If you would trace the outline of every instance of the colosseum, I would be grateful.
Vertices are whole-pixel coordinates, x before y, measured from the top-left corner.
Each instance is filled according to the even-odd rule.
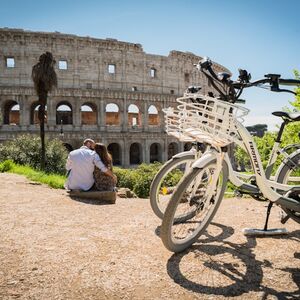
[[[39,134],[39,127],[37,115],[38,107],[37,98],[31,77],[32,66],[37,63],[39,56],[46,51],[51,51],[56,61],[56,71],[58,79],[58,86],[48,97],[47,105],[46,136],[50,138],[60,138],[64,144],[70,148],[77,148],[85,138],[90,137],[107,145],[113,157],[114,164],[127,167],[145,162],[164,161],[176,153],[190,147],[167,135],[164,130],[163,108],[176,105],[176,98],[181,96],[188,85],[200,85],[204,93],[213,91],[203,76],[193,66],[201,57],[188,52],[170,51],[169,56],[164,56],[145,53],[141,44],[124,42],[113,39],[99,39],[55,32],[35,32],[19,29],[1,28],[0,36],[0,142],[13,139],[18,135],[26,133]],[[213,64],[216,71],[229,71],[221,65]]]

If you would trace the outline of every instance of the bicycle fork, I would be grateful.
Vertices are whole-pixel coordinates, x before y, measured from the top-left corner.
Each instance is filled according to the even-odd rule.
[[[215,151],[209,151],[203,155],[200,159],[195,161],[192,166],[192,168],[197,168],[202,169],[199,174],[196,178],[193,184],[192,192],[191,195],[196,196],[198,188],[202,181],[207,180],[207,187],[205,193],[205,199],[212,199],[216,195],[217,191],[218,178],[222,169],[225,152],[219,153]],[[217,167],[213,170],[208,170],[207,173],[206,178],[203,178],[204,172],[206,167],[210,165],[214,161]]]

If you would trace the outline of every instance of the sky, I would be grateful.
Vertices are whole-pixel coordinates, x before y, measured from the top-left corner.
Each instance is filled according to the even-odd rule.
[[[300,0],[204,0],[153,0],[149,1],[123,0],[53,0],[49,1],[23,0],[0,0],[0,27],[19,28],[26,30],[52,32],[57,31],[63,33],[94,37],[102,39],[111,38],[133,43],[140,43],[146,53],[167,56],[171,50],[175,50],[191,52],[202,57],[206,56],[229,69],[233,74],[233,80],[238,76],[238,68],[247,69],[251,74],[253,80],[262,78],[264,74],[271,73],[281,74],[282,78],[294,78],[293,70],[300,70],[300,26],[299,22]],[[253,88],[247,90],[241,97],[247,101],[245,106],[251,110],[249,114],[245,119],[245,125],[268,124],[269,130],[276,130],[276,124],[280,124],[280,119],[272,116],[271,112],[289,106],[289,101],[295,100],[292,94],[270,92],[263,89]]]

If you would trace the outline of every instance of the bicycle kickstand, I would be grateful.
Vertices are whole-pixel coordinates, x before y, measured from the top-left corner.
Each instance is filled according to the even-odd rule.
[[[270,201],[268,205],[266,219],[264,227],[264,229],[257,229],[247,228],[243,229],[243,231],[244,235],[249,236],[255,236],[259,237],[260,236],[264,236],[281,235],[288,234],[288,231],[284,228],[268,229],[268,223],[271,209],[273,206],[273,202]]]

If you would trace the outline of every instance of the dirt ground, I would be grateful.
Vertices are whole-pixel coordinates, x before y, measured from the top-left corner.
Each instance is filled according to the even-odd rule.
[[[98,204],[94,202],[85,202],[71,199],[64,190],[56,190],[29,181],[22,176],[0,173],[0,299],[191,299],[300,299],[300,226],[291,220],[283,226],[291,232],[287,236],[262,238],[247,238],[241,233],[242,228],[263,226],[266,208],[266,203],[247,199],[224,199],[218,212],[206,235],[201,238],[191,249],[179,254],[173,254],[165,249],[159,237],[160,220],[152,213],[148,199],[118,199],[115,205]],[[283,227],[279,221],[279,208],[275,207],[272,211],[270,219],[270,228]]]

